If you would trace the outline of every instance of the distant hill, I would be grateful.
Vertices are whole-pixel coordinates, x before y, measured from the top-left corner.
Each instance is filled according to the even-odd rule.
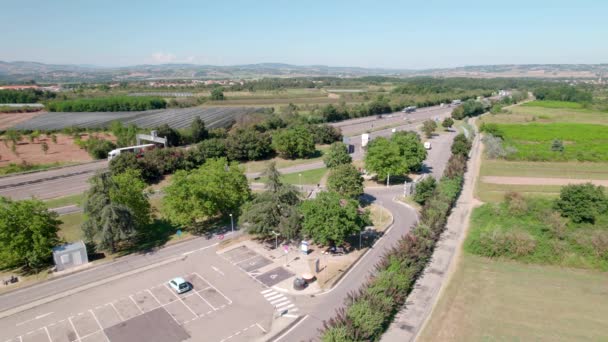
[[[452,68],[417,70],[349,67],[335,67],[319,65],[302,66],[278,63],[267,63],[227,66],[181,64],[141,65],[115,68],[77,65],[57,65],[25,61],[7,62],[0,61],[0,83],[15,83],[33,80],[40,83],[100,82],[169,79],[248,79],[268,77],[307,77],[320,76],[343,77],[382,76],[407,77],[418,76],[453,77],[524,77],[547,78],[596,78],[600,75],[608,75],[608,64],[596,64],[592,65],[576,64],[497,65],[471,66]]]

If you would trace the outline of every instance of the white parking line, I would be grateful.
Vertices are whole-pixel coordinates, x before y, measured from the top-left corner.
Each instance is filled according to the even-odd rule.
[[[161,302],[158,299],[151,291],[150,289],[146,289],[147,292],[149,292],[153,299],[157,301],[159,305],[159,307],[162,307],[163,306]]]
[[[125,321],[123,317],[121,316],[119,312],[116,308],[113,303],[109,302],[111,303],[108,303],[115,311],[120,319],[120,320],[124,322]]]
[[[93,311],[94,310],[89,310],[89,311],[92,315],[94,319],[98,325],[100,329],[100,330],[104,336],[107,341],[110,342],[109,338],[108,338],[103,329],[104,329],[100,323],[98,319]]]
[[[228,304],[232,304],[232,300],[231,300],[219,290],[203,277],[199,274],[196,272],[193,273],[198,276],[200,278],[206,282],[217,292],[225,298],[228,302]]]
[[[188,310],[197,318],[200,316],[194,312],[173,290],[171,290],[167,284],[165,284],[165,288],[173,294]]]
[[[201,299],[215,311],[219,309],[216,308],[212,305],[206,300],[197,292],[195,292]]]
[[[268,333],[267,332],[260,324],[256,323],[255,323],[259,329],[263,331],[264,333]]]
[[[48,330],[46,326],[45,325],[44,329],[50,342],[54,342],[53,341]]]
[[[71,317],[68,317],[68,320],[73,329],[75,334],[76,334],[77,340],[78,341],[82,340],[81,339],[81,338],[75,327],[75,326],[71,320]]]
[[[144,313],[143,309],[137,304],[137,302],[133,299],[132,295],[127,296],[131,299],[131,300],[136,306],[143,315]]]

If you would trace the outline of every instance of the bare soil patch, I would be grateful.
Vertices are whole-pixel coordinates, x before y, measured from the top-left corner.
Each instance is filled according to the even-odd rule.
[[[64,163],[79,163],[91,161],[93,160],[89,154],[74,143],[73,137],[60,134],[56,134],[57,138],[57,143],[53,143],[50,136],[42,135],[32,143],[25,135],[17,145],[17,155],[11,151],[12,142],[0,143],[0,167],[6,166],[12,163],[16,164],[20,164],[24,162],[32,165],[39,164]],[[116,141],[112,135],[108,135],[104,133],[92,133],[102,139]],[[42,143],[45,141],[49,148],[46,154],[42,151]],[[81,134],[81,140],[88,140],[89,134]]]

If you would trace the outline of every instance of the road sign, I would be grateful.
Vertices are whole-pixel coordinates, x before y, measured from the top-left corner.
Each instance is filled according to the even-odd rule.
[[[224,235],[222,234],[221,233],[218,237],[219,240],[223,240],[224,239]]]

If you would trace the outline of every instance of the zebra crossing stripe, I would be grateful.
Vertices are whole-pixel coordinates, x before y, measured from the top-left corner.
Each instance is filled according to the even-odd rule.
[[[273,296],[279,293],[275,292],[274,290],[273,292],[265,294],[264,297],[267,298],[271,296]]]
[[[284,295],[280,294],[276,294],[278,295],[275,295],[271,297],[266,298],[266,300],[271,301],[273,301],[277,299],[277,298],[284,297]]]
[[[273,289],[267,289],[260,292],[263,294],[265,294],[269,292],[273,291]]]

